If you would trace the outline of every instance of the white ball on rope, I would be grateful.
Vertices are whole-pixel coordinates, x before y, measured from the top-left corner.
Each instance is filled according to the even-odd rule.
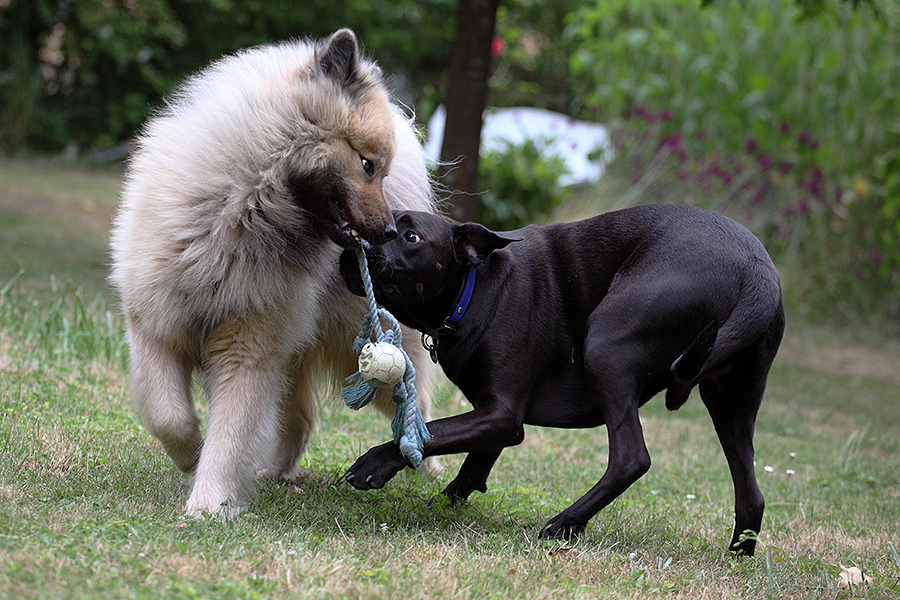
[[[392,387],[401,381],[406,371],[406,360],[401,350],[389,343],[383,342],[368,342],[362,349],[359,356],[359,372],[365,381],[375,387]]]

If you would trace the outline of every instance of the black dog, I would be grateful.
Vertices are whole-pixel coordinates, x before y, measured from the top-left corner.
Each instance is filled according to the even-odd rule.
[[[747,229],[718,214],[688,206],[658,205],[627,209],[576,222],[497,233],[475,223],[458,224],[438,216],[414,212],[394,212],[399,236],[379,247],[367,247],[376,299],[402,322],[428,334],[422,337],[444,370],[475,408],[468,413],[428,423],[433,438],[424,450],[425,456],[467,452],[461,471],[442,493],[457,501],[485,488],[488,474],[503,449],[523,442],[525,424],[564,428],[608,427],[609,466],[599,482],[574,504],[549,521],[541,535],[564,539],[582,532],[589,520],[650,469],[650,462],[637,409],[664,388],[669,410],[680,408],[696,384],[712,418],[732,474],[735,493],[735,531],[729,548],[746,556],[755,553],[755,534],[759,533],[765,503],[754,476],[752,437],[769,370],[784,331],[784,310],[778,274],[762,244]],[[350,468],[345,478],[358,489],[379,489],[407,464],[394,443],[373,447]],[[352,292],[363,294],[355,254],[345,251],[340,268]]]

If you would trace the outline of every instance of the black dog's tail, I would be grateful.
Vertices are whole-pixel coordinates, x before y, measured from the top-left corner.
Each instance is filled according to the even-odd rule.
[[[705,327],[685,352],[672,364],[671,369],[677,380],[684,382],[695,380],[699,377],[707,360],[711,355],[718,335],[719,327],[718,322],[714,320]]]
[[[684,404],[701,373],[705,364],[711,355],[718,335],[719,326],[717,321],[713,321],[704,328],[684,353],[675,360],[671,367],[671,371],[674,376],[675,380],[668,388],[666,394],[666,406],[668,410],[676,410]]]

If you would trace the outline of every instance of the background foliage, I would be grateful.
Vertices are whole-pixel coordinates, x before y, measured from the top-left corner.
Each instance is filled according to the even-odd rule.
[[[559,178],[569,173],[565,163],[560,157],[546,154],[544,140],[527,140],[519,146],[508,142],[502,150],[487,152],[481,157],[482,189],[476,220],[491,228],[505,230],[522,227],[527,224],[536,222],[563,202],[569,196],[569,189],[559,183]]]
[[[433,0],[397,4],[386,0],[333,2],[326,0],[308,0],[302,6],[261,0],[85,0],[5,0],[0,3],[0,150],[57,151],[73,143],[83,148],[109,148],[131,137],[144,119],[185,76],[222,55],[247,46],[301,36],[321,37],[345,25],[356,29],[366,49],[401,79],[405,72],[416,73],[416,96],[405,98],[410,103],[433,90],[443,68],[452,35],[454,3],[450,0]]]
[[[900,316],[900,8],[895,2],[826,0],[812,4],[787,0],[720,0],[703,7],[695,0],[606,0],[579,4],[566,14],[562,28],[531,27],[509,11],[500,22],[508,52],[501,58],[495,79],[497,103],[529,96],[544,98],[545,104],[582,118],[601,121],[611,126],[618,153],[606,176],[623,180],[618,193],[634,197],[634,202],[681,201],[713,207],[751,225],[780,262],[797,275],[792,293],[797,306],[812,314]],[[549,93],[541,94],[534,81],[547,81]],[[531,77],[519,77],[521,71],[533,69]]]

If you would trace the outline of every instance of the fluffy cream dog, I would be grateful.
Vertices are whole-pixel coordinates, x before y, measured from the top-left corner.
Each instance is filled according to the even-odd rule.
[[[364,303],[347,291],[338,272],[338,256],[355,232],[376,243],[396,234],[389,208],[435,209],[422,151],[409,122],[390,101],[378,67],[360,55],[354,33],[344,29],[319,42],[300,41],[253,48],[222,59],[188,80],[160,113],[148,121],[129,164],[121,203],[111,235],[112,281],[121,298],[130,349],[132,387],[140,417],[179,468],[195,474],[186,507],[189,514],[208,512],[231,517],[247,506],[259,476],[292,477],[315,425],[319,384],[331,377],[338,382],[357,368],[350,347],[365,311]],[[405,346],[418,371],[420,412],[428,419],[432,365],[418,343]],[[191,397],[192,372],[202,371],[209,403],[205,439]],[[384,395],[380,408],[391,413],[394,405]]]

